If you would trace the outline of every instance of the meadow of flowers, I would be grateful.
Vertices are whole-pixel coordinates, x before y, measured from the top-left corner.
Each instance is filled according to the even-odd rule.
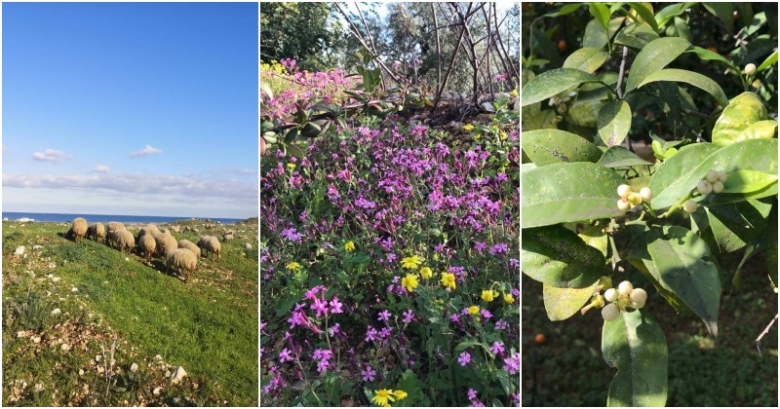
[[[403,118],[360,116],[344,128],[334,125],[327,134],[302,145],[306,154],[298,159],[272,146],[261,160],[261,405],[348,406],[519,406],[519,163],[519,133],[516,112],[499,111],[492,122],[467,127],[473,138],[456,148],[445,144],[446,132],[407,122]],[[282,124],[297,99],[339,95],[339,91],[355,85],[341,72],[291,74],[289,60],[285,70],[262,80],[274,82],[276,98],[262,100],[262,118]],[[283,89],[278,77],[297,74],[296,82],[308,84]]]

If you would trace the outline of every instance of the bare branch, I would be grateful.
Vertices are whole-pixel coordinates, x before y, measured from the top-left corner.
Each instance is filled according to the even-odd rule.
[[[767,326],[764,330],[757,338],[754,342],[755,342],[758,352],[759,356],[761,355],[760,342],[763,337],[767,334],[769,330],[778,318],[778,317],[777,313],[774,318],[772,320]]]

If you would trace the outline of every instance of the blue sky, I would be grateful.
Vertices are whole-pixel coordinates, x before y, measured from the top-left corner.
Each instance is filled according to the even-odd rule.
[[[2,141],[3,211],[243,218],[257,216],[258,110],[258,3],[2,3]]]

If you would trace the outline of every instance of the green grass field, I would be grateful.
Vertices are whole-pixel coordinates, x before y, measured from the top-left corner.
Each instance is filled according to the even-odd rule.
[[[221,261],[200,258],[192,279],[187,284],[172,273],[168,274],[161,257],[148,264],[136,254],[124,254],[103,244],[88,240],[78,244],[63,237],[68,228],[65,224],[3,222],[3,405],[34,406],[155,406],[166,405],[255,406],[258,402],[258,295],[257,218],[239,224],[203,230],[203,221],[185,221],[174,224],[198,226],[200,234],[219,235],[226,228],[234,229],[237,239],[223,244]],[[173,383],[170,376],[180,365],[188,374],[181,382]],[[196,233],[173,233],[176,238],[198,242]],[[26,246],[25,256],[13,255],[17,246]],[[135,234],[137,227],[127,226]]]

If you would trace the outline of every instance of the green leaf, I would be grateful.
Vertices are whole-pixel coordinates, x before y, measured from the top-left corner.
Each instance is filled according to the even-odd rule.
[[[591,20],[586,26],[582,42],[582,47],[591,47],[601,49],[607,45],[609,40],[607,30],[596,20]]]
[[[766,58],[764,62],[757,68],[756,72],[760,72],[764,70],[777,63],[778,59],[778,52],[776,49],[770,56]]]
[[[657,292],[665,298],[670,306],[678,313],[682,310],[683,306],[682,302],[675,294],[662,280],[660,274],[647,249],[648,238],[656,239],[655,233],[650,234],[649,230],[635,236],[630,245],[626,257],[630,264],[640,271],[645,278],[652,283]]]
[[[682,197],[692,190],[709,169],[700,176],[691,175],[698,165],[719,149],[716,145],[705,143],[700,143],[681,148],[678,153],[663,162],[652,176],[649,185],[653,195],[651,205],[656,211],[670,207]]]
[[[597,122],[598,133],[601,138],[608,147],[621,144],[627,135],[631,127],[632,114],[630,105],[624,100],[618,100],[605,105],[599,112]]]
[[[778,179],[777,174],[770,174],[758,171],[750,170],[744,169],[746,170],[739,170],[729,173],[727,180],[723,183],[724,187],[722,193],[750,193],[761,190],[772,184],[776,184]]]
[[[716,122],[712,131],[712,143],[723,146],[736,142],[741,133],[753,124],[759,121],[767,120],[767,110],[759,96],[752,92],[744,92],[733,99],[725,108]]]
[[[557,119],[557,113],[554,109],[550,109],[534,113],[528,114],[523,113],[522,120],[522,126],[523,136],[527,131],[542,129],[557,129],[558,120]]]
[[[706,61],[715,61],[723,63],[730,68],[738,72],[739,68],[732,63],[732,62],[721,55],[715,52],[702,48],[698,46],[694,46],[691,51],[697,55],[701,60]]]
[[[750,139],[767,139],[776,138],[777,134],[778,124],[776,120],[762,120],[753,123],[744,130],[739,133],[735,140],[736,141],[740,141]]]
[[[554,164],[525,171],[521,174],[524,193],[522,197],[522,228],[542,226],[566,222],[574,222],[588,219],[609,218],[623,214],[617,207],[617,187],[625,181],[612,170],[600,165],[585,162]]]
[[[691,41],[692,37],[689,30],[687,22],[683,19],[675,16],[674,21],[674,26],[676,29],[678,36],[687,40]]]
[[[722,20],[726,27],[727,32],[726,34],[730,35],[733,30],[733,7],[734,3],[723,3],[707,2],[703,2],[702,5],[712,14],[716,16]]]
[[[602,153],[594,144],[575,134],[556,129],[543,129],[524,133],[522,141],[522,149],[531,160],[538,166],[543,166],[561,162],[594,162],[598,161]]]
[[[627,149],[621,146],[613,146],[606,150],[597,163],[606,167],[612,168],[619,167],[626,167],[642,165],[650,166],[652,163],[646,161]]]
[[[649,24],[654,31],[658,32],[658,26],[654,17],[652,7],[649,3],[629,2],[630,7],[638,14],[645,23]],[[647,8],[649,5],[649,9]]]
[[[601,279],[597,279],[593,284],[588,287],[582,288],[559,288],[545,283],[543,286],[543,296],[544,304],[548,317],[552,321],[561,321],[569,318],[578,312],[593,295]]]
[[[700,207],[691,215],[698,229],[698,234],[707,242],[714,254],[724,254],[741,249],[748,243],[753,241],[764,231],[767,217],[771,209],[771,205],[757,200],[750,200],[721,206],[707,207]]]
[[[719,277],[719,268],[714,259],[706,242],[689,230],[679,226],[665,226],[661,235],[657,228],[648,233],[656,236],[648,239],[648,251],[659,272],[662,282],[676,294],[683,302],[687,306],[703,320],[709,331],[713,336],[717,336],[718,332],[717,322],[720,303],[720,297],[721,285]]]
[[[610,321],[604,321],[602,335],[602,354],[607,363],[618,370],[610,384],[606,406],[665,406],[668,392],[667,377],[668,353],[665,335],[655,320],[645,310],[635,310],[631,312],[621,312],[617,319]]]
[[[576,11],[583,5],[580,3],[575,3],[573,4],[568,4],[564,6],[558,11],[545,14],[543,17],[558,17],[570,14]]]
[[[647,23],[635,23],[625,27],[619,31],[615,39],[615,43],[620,44],[637,49],[642,49],[649,43],[660,38],[660,37]]]
[[[728,105],[728,98],[718,83],[703,75],[692,71],[677,69],[664,69],[652,73],[645,77],[637,87],[637,89],[649,83],[661,81],[683,82],[694,86],[708,93],[712,96],[723,106]]]
[[[655,19],[659,28],[664,26],[674,17],[684,14],[688,8],[690,8],[696,4],[694,1],[690,3],[679,3],[667,6],[659,11],[655,14]]]
[[[522,252],[521,256],[522,272],[534,280],[560,288],[582,288],[590,286],[602,276],[605,259],[601,252],[586,244],[573,232],[560,225],[555,225],[538,228],[522,229]]]
[[[589,7],[589,11],[599,23],[603,26],[605,30],[608,30],[609,22],[611,15],[609,8],[605,5],[601,3],[590,3]]]
[[[572,87],[575,87],[586,82],[599,82],[598,78],[591,74],[580,70],[568,68],[561,68],[548,71],[530,80],[522,90],[522,106],[526,106],[552,97]]]
[[[600,49],[591,47],[586,47],[575,51],[567,58],[563,65],[563,68],[571,68],[590,73],[594,73],[598,68],[602,66],[609,57],[608,53]]]
[[[645,46],[639,53],[633,63],[630,71],[626,86],[626,92],[629,92],[638,87],[648,76],[664,67],[688,49],[691,45],[687,40],[677,37],[664,37],[653,41]]]

